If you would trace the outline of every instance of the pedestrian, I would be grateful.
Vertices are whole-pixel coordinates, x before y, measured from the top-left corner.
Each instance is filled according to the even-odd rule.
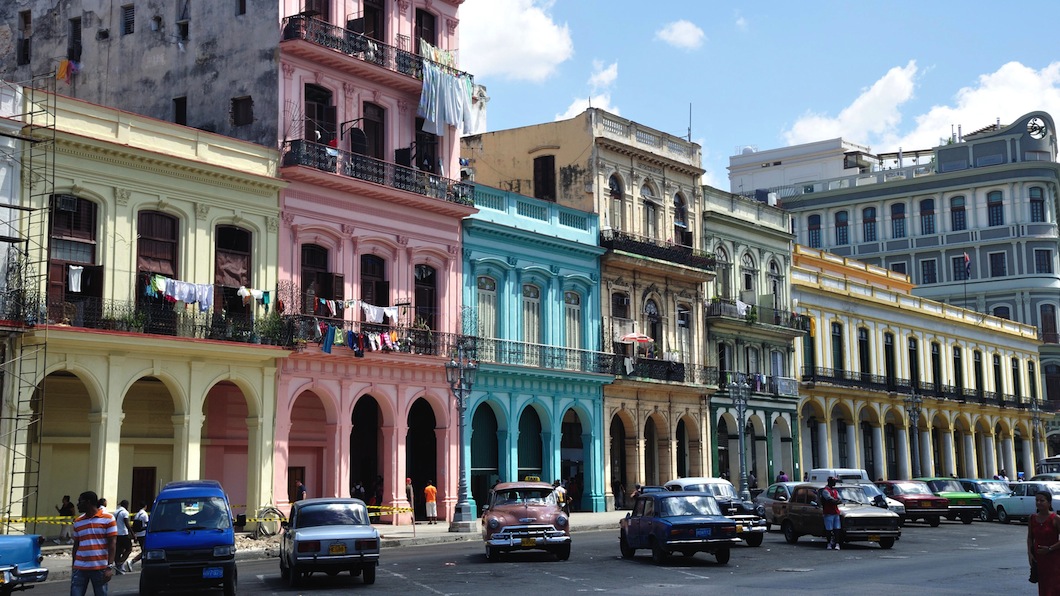
[[[353,491],[353,497],[364,501],[366,497],[366,491],[363,484],[363,480],[358,480],[355,485]]]
[[[113,516],[99,509],[99,500],[95,492],[85,491],[78,497],[77,510],[82,514],[75,520],[73,530],[73,557],[70,596],[85,596],[90,582],[95,596],[106,596],[108,592],[107,584],[114,575],[114,560],[116,549],[116,524]]]
[[[414,490],[411,478],[406,478],[405,494],[412,519],[412,523],[415,524]]]
[[[624,487],[622,483],[619,479],[614,479],[612,482],[612,492],[614,497],[616,510],[623,509],[625,505],[624,502],[625,498]]]
[[[307,497],[307,491],[305,486],[301,480],[297,480],[294,495],[294,500],[295,502],[303,500]]]
[[[100,498],[98,499],[98,503],[97,505],[99,510],[105,513],[109,513],[107,510],[107,502],[106,498]]]
[[[556,479],[553,484],[553,492],[557,502],[569,516],[570,515],[568,500],[568,490],[562,485],[560,480]]]
[[[131,528],[132,526],[128,509],[129,503],[127,500],[122,500],[115,511],[114,516],[117,531],[116,540],[116,551],[114,559],[116,573],[120,575],[125,573],[125,564],[132,551],[132,535]]]
[[[1027,548],[1028,560],[1031,567],[1031,581],[1037,580],[1039,595],[1055,595],[1060,593],[1060,518],[1052,509],[1052,494],[1047,491],[1037,491],[1035,495],[1036,513],[1030,516],[1028,520]]]
[[[782,470],[780,470],[776,478],[775,482],[788,482],[789,478],[787,474]]]
[[[824,528],[828,536],[829,540],[827,548],[830,550],[840,550],[839,537],[841,526],[839,504],[841,501],[838,492],[835,487],[837,479],[830,476],[827,480],[827,485],[820,490],[819,496],[822,503]]]
[[[757,479],[753,471],[748,473],[748,485],[750,489],[757,489]]]
[[[631,493],[631,498],[634,500],[640,495],[642,494],[642,486],[640,483],[636,483],[635,488],[632,494]],[[632,502],[630,505],[632,506]]]
[[[1004,469],[1000,469],[998,476],[998,480],[999,479],[1005,482],[1008,482],[1009,480]]]
[[[132,565],[141,560],[143,556],[144,548],[144,544],[147,528],[149,521],[149,514],[147,510],[147,504],[142,501],[138,505],[138,510],[133,518],[132,529],[134,535],[134,539],[139,548],[137,555],[130,561],[126,562],[125,571],[132,572]]]
[[[73,519],[76,515],[75,505],[70,499],[70,495],[63,495],[61,505],[54,506],[62,518],[70,518],[67,520],[61,520],[61,524],[59,538],[53,541],[57,544],[68,544],[72,543],[72,525]]]
[[[436,500],[437,494],[437,490],[432,480],[428,480],[427,486],[424,489],[424,493],[426,513],[427,518],[430,525],[436,524],[437,520],[437,505]]]

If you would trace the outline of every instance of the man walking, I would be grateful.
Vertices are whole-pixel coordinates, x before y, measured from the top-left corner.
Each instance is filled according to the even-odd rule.
[[[829,542],[827,548],[830,550],[840,550],[839,540],[840,524],[840,515],[839,504],[841,500],[835,487],[837,479],[834,477],[827,478],[827,486],[820,489],[820,497],[823,509],[823,518],[824,528],[829,537]]]
[[[132,539],[130,515],[128,510],[129,504],[128,500],[122,500],[114,514],[117,532],[116,539],[116,553],[114,559],[116,573],[120,575],[126,573],[125,564],[132,551]]]
[[[414,490],[411,478],[406,478],[405,492],[409,507],[413,525],[415,524]]]
[[[106,596],[108,592],[107,584],[114,575],[114,560],[116,549],[116,524],[113,516],[100,510],[98,497],[93,491],[84,491],[79,497],[76,508],[83,514],[75,520],[73,530],[73,561],[71,577],[71,596],[84,596],[91,582],[94,596]]]
[[[426,515],[428,519],[428,524],[435,524],[437,521],[437,504],[436,502],[437,490],[432,481],[429,479],[427,485],[424,489],[425,504],[426,510]]]

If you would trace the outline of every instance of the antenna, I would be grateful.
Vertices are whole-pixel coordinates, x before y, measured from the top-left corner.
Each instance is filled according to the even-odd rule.
[[[688,122],[687,141],[691,144],[692,118],[692,104],[690,101],[689,106],[689,118]]]

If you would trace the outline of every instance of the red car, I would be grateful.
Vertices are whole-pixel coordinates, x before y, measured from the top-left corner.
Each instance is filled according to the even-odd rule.
[[[933,527],[937,527],[940,523],[940,519],[948,514],[949,504],[948,499],[934,495],[930,488],[925,482],[912,480],[897,480],[895,481],[879,481],[875,483],[885,496],[902,502],[906,509],[903,519],[907,521],[914,521],[920,518]]]

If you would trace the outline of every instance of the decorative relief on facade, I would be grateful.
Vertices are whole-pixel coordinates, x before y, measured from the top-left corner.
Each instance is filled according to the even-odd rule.
[[[127,189],[116,189],[116,201],[119,206],[127,206],[131,195],[131,191]]]
[[[405,13],[409,10],[411,3],[409,0],[398,0],[398,6],[400,12]]]
[[[282,66],[283,75],[285,79],[291,79],[293,75],[295,70],[294,66],[288,63],[283,63]]]
[[[560,267],[555,264],[551,264],[549,268],[550,272],[554,275],[558,275],[560,272]]]
[[[397,102],[399,113],[403,114],[407,114],[409,110],[409,103],[406,99],[401,99]]]
[[[279,227],[279,221],[277,217],[266,217],[266,227],[267,231],[272,232],[277,232]]]
[[[518,266],[518,261],[517,257],[509,255],[507,258],[507,262],[509,266],[514,267]]]
[[[467,259],[471,259],[473,254],[472,250],[469,248],[464,247],[463,252],[463,258]]]
[[[347,223],[343,223],[340,228],[342,233],[350,238],[355,232],[355,225]]]
[[[457,255],[460,248],[458,245],[448,245],[447,250],[448,254],[453,255],[453,256]]]
[[[407,236],[400,235],[396,237],[396,239],[397,243],[402,246],[407,246],[409,241],[409,237]]]
[[[352,99],[356,92],[357,87],[353,84],[348,82],[343,82],[343,90],[344,96],[348,99]]]
[[[195,203],[195,207],[196,219],[200,220],[204,220],[208,215],[210,208],[208,204],[200,203]]]
[[[280,214],[285,226],[292,226],[293,222],[294,222],[295,218],[294,214],[287,212]]]
[[[454,35],[459,22],[455,19],[447,18],[446,21],[446,25],[447,31],[450,36]]]

